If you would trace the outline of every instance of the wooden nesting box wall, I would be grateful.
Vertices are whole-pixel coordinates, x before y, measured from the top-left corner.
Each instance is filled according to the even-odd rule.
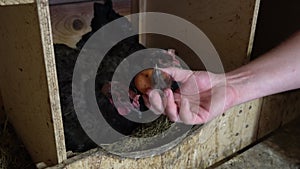
[[[275,129],[275,127],[263,127],[264,131],[260,132],[262,121],[269,120],[261,113],[273,106],[273,99],[258,99],[232,108],[186,138],[176,147],[160,155],[140,159],[122,158],[108,154],[97,149],[67,159],[63,131],[53,48],[53,42],[66,44],[73,48],[81,36],[90,30],[89,24],[93,15],[92,2],[68,4],[57,4],[57,0],[49,7],[48,0],[0,0],[0,38],[1,42],[0,49],[1,60],[0,65],[0,85],[6,112],[17,133],[21,138],[35,162],[44,162],[54,168],[171,168],[203,168],[211,165],[218,161],[223,159],[257,140],[258,138]],[[114,3],[118,12],[123,15],[139,11],[154,11],[174,14],[191,22],[200,28],[210,39],[216,48],[226,70],[231,70],[248,62],[250,58],[260,0],[243,1],[239,0],[191,0],[187,1],[177,0],[166,0],[162,1],[154,0],[136,0],[128,1],[116,0]],[[170,43],[170,39],[165,39],[155,35],[141,36],[142,42],[148,47],[175,48],[179,55],[189,61],[195,56],[189,49],[179,43]],[[278,119],[273,126],[277,126],[290,119]],[[293,115],[288,118],[295,117],[295,106],[286,111]],[[202,67],[191,62],[191,68],[198,69]],[[143,26],[147,26],[146,20]]]
[[[161,1],[157,0],[147,1],[141,1],[141,12],[162,12],[176,15],[185,19],[195,25],[207,35],[212,42],[219,54],[225,70],[228,71],[238,67],[243,64],[248,62],[250,59],[250,54],[255,31],[256,19],[258,13],[259,1],[252,0],[250,1],[239,1],[235,0],[229,1],[199,1],[195,0],[183,1],[177,1],[167,0]],[[203,69],[199,63],[194,61],[198,58],[192,51],[175,41],[167,38],[163,38],[156,35],[149,35],[144,37],[143,42],[149,47],[172,48],[178,49],[177,51],[179,56],[183,57],[188,57],[187,61],[192,69]],[[146,20],[143,26],[148,27],[147,22]]]
[[[0,1],[0,19],[2,23],[0,27],[1,38],[0,53],[1,58],[0,75],[0,82],[2,97],[6,112],[10,121],[27,148],[35,163],[36,162],[44,162],[50,165],[59,163],[66,159],[66,155],[58,91],[51,32],[50,18],[49,14],[48,1]]]
[[[93,4],[96,2],[101,3],[102,1],[100,0],[92,2],[72,3],[65,3],[61,4],[62,2],[66,2],[70,1],[75,2],[72,0],[56,0],[51,3],[50,11],[53,35],[53,39],[54,43],[62,43],[74,48],[76,47],[76,43],[80,40],[82,35],[83,35],[91,30],[90,24],[93,17]],[[113,1],[114,9],[120,14],[124,16],[130,14],[132,9],[132,4],[130,0],[117,0]]]

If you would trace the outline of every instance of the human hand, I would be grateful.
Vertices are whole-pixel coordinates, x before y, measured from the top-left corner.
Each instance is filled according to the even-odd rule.
[[[182,122],[186,124],[198,124],[205,123],[211,120],[218,115],[222,113],[233,105],[234,97],[234,88],[231,86],[226,84],[225,74],[216,74],[204,71],[197,71],[185,70],[177,68],[166,68],[161,70],[169,74],[175,81],[179,83],[180,87],[179,89],[173,92],[172,90],[168,88],[163,91],[159,91],[155,89],[148,92],[148,96],[143,96],[147,106],[153,111],[158,114],[164,114],[168,116],[170,120],[177,122]]]
[[[198,124],[207,122],[231,107],[251,100],[286,91],[300,88],[300,78],[298,78],[300,73],[300,59],[295,59],[300,57],[300,32],[297,33],[277,47],[251,62],[232,71],[225,74],[216,74],[203,71],[196,71],[196,72],[174,68],[161,69],[172,76],[174,80],[180,83],[180,90],[172,92],[169,88],[165,90],[162,98],[156,90],[147,91],[147,96],[142,96],[148,107],[155,112],[167,115],[172,121],[183,122],[187,124]]]

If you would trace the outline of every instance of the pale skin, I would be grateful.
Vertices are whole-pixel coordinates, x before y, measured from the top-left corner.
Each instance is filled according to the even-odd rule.
[[[182,122],[188,124],[201,124],[209,121],[232,107],[251,100],[286,91],[300,88],[300,32],[298,32],[277,47],[246,65],[224,74],[216,74],[204,71],[191,71],[175,68],[171,68],[161,69],[173,77],[177,81],[181,83],[181,90],[173,92],[169,89],[165,89],[163,99],[155,89],[148,92],[149,100],[149,106],[153,111],[167,115],[171,121]],[[216,98],[211,103],[211,97]]]

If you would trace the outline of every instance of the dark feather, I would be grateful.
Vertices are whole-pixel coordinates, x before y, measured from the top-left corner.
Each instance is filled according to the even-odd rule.
[[[122,16],[118,14],[113,10],[111,1],[109,0],[104,4],[94,3],[94,17],[91,24],[92,31],[82,36],[82,39],[77,44],[77,49],[74,49],[62,44],[54,44],[55,53],[60,95],[64,130],[67,150],[71,150],[74,152],[81,152],[96,147],[96,145],[86,134],[83,130],[77,118],[74,108],[72,97],[72,77],[75,64],[80,51],[88,39],[99,29],[104,25]],[[137,128],[140,124],[128,120],[119,114],[113,104],[109,100],[101,91],[103,85],[111,81],[112,76],[116,68],[122,60],[132,53],[145,48],[138,43],[138,38],[135,36],[126,39],[120,42],[110,50],[101,63],[98,70],[95,84],[96,88],[96,96],[99,107],[103,115],[114,129],[128,136],[133,130]],[[122,29],[131,27],[128,21],[125,26],[121,26]]]

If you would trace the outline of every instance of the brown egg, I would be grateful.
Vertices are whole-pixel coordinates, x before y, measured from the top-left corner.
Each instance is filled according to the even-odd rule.
[[[146,94],[147,90],[151,89],[152,87],[151,88],[152,81],[151,83],[152,79],[153,69],[151,68],[147,69],[146,69],[142,71],[137,74],[134,80],[134,83],[136,87],[141,93]]]
[[[154,70],[153,68],[149,68],[142,71],[137,74],[134,80],[134,83],[136,87],[141,93],[146,94],[147,90],[154,88],[160,89],[162,90],[171,86],[172,81],[170,77],[167,73],[161,71],[161,76],[160,76],[156,78],[156,82],[160,82],[158,83],[156,83],[152,81],[153,79],[153,74]],[[157,79],[158,78],[160,79]]]

